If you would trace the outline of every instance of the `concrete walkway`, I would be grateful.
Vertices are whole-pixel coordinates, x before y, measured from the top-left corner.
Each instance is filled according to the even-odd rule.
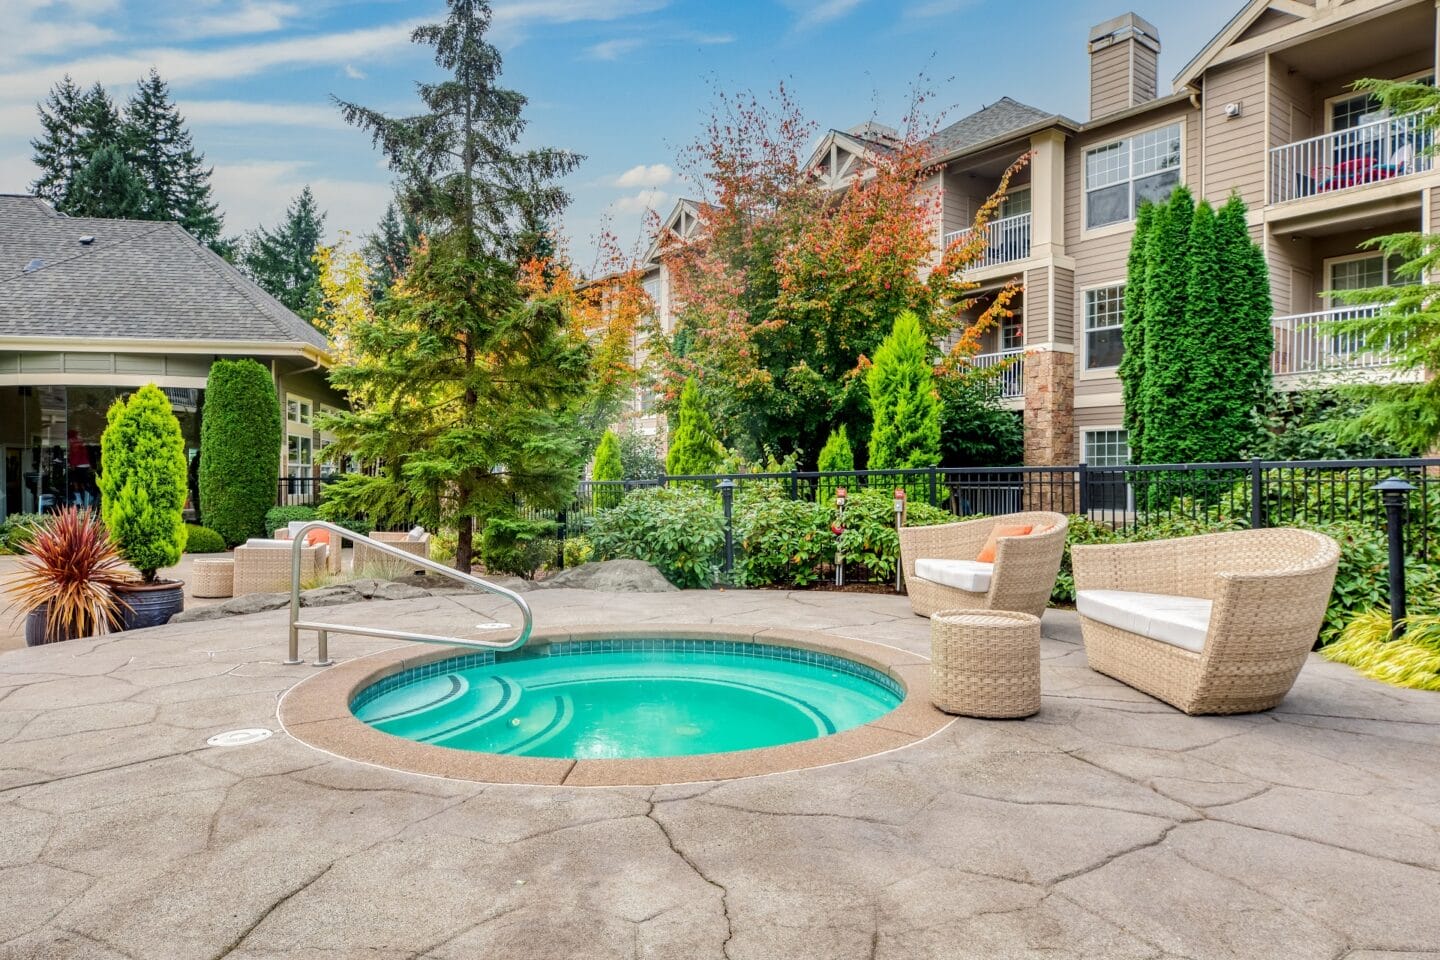
[[[1384,687],[1312,657],[1287,703],[1267,715],[1190,719],[1086,669],[1072,614],[1046,616],[1043,712],[1028,721],[961,720],[919,746],[846,764],[749,780],[642,789],[582,789],[488,786],[401,774],[323,755],[280,734],[250,747],[207,748],[208,735],[243,727],[275,727],[276,697],[314,667],[283,667],[283,611],[4,653],[0,666],[0,958],[315,960],[322,958],[735,958],[1239,958],[1392,960],[1440,957],[1440,753],[1440,697]],[[815,628],[925,652],[928,623],[910,616],[902,597],[749,591],[626,596],[554,589],[530,594],[541,625],[682,621]],[[505,612],[485,597],[463,595],[330,608],[326,616],[450,631]],[[358,656],[391,644],[335,636],[331,653]]]

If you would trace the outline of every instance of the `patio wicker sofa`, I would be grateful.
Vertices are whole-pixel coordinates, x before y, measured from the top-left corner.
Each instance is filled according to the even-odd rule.
[[[237,597],[252,593],[289,592],[291,585],[293,546],[291,541],[254,539],[236,547],[234,551],[234,579],[233,594]],[[316,581],[322,573],[327,549],[325,544],[301,547],[301,585]]]
[[[1061,562],[1069,522],[1063,514],[1037,511],[1004,515],[935,526],[909,527],[900,530],[900,549],[907,590],[914,614],[928,617],[941,610],[956,609],[1006,610],[1042,616],[1052,593]],[[998,537],[994,563],[982,563],[977,558],[996,526],[1033,527],[1028,535]]]
[[[1072,559],[1084,645],[1090,667],[1191,714],[1229,714],[1264,710],[1276,706],[1289,691],[1316,640],[1331,593],[1339,557],[1338,545],[1327,536],[1299,529],[1276,528],[1237,531],[1150,542],[1072,547]]]

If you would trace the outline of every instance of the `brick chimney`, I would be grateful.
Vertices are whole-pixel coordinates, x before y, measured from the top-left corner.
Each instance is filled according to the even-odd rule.
[[[1091,31],[1088,46],[1090,57],[1090,119],[1094,120],[1155,99],[1158,88],[1158,60],[1160,44],[1157,28],[1134,13],[1128,13],[1095,26]]]

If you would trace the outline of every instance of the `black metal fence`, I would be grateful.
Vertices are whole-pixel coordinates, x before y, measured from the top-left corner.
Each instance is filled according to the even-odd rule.
[[[316,506],[320,502],[321,490],[326,478],[315,476],[297,476],[293,477],[281,477],[278,482],[277,506]]]
[[[1117,466],[1079,465],[983,468],[945,468],[827,473],[813,471],[675,476],[642,481],[588,481],[581,483],[573,506],[552,518],[562,521],[565,537],[585,532],[597,511],[635,488],[663,486],[714,490],[722,479],[735,483],[737,493],[748,484],[766,482],[780,485],[792,499],[815,499],[833,502],[837,489],[904,488],[911,503],[924,502],[961,517],[1041,510],[1078,514],[1126,533],[1147,525],[1186,520],[1223,526],[1258,527],[1355,521],[1377,526],[1384,522],[1384,507],[1372,488],[1379,480],[1394,476],[1405,478],[1417,488],[1410,494],[1408,531],[1415,551],[1425,560],[1440,542],[1440,458],[1404,459],[1316,461],[1248,461],[1228,463]]]

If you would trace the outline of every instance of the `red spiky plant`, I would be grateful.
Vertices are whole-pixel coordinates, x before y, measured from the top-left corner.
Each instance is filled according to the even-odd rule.
[[[126,604],[111,591],[114,586],[134,579],[100,521],[92,511],[68,506],[37,524],[20,560],[21,570],[6,587],[15,599],[23,616],[44,609],[46,621],[45,643],[103,633],[118,625]]]

